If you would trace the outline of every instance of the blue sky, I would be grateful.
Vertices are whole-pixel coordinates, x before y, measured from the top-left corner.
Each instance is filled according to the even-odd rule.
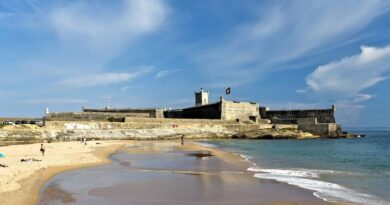
[[[388,79],[390,68],[390,1],[385,0],[305,1],[268,1],[202,0],[192,1],[170,0],[105,0],[75,1],[1,0],[0,8],[0,116],[42,116],[45,106],[52,111],[80,111],[81,107],[105,107],[108,95],[111,99],[111,107],[157,107],[176,108],[194,105],[193,92],[201,87],[211,92],[211,101],[216,101],[224,92],[226,86],[231,86],[231,99],[257,102],[272,109],[295,108],[326,108],[336,103],[337,109],[337,120],[346,126],[390,126],[389,92],[390,84]]]

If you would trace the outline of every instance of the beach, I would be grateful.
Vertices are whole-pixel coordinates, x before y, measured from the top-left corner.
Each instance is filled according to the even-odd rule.
[[[85,145],[79,142],[65,142],[45,144],[46,148],[46,156],[42,157],[39,151],[40,144],[16,145],[0,148],[8,155],[0,161],[10,167],[0,169],[2,183],[1,188],[0,200],[6,204],[20,205],[79,204],[186,204],[309,204],[330,204],[315,197],[311,191],[273,181],[254,178],[253,173],[246,171],[250,164],[238,154],[207,147],[194,143],[187,143],[181,147],[179,141],[92,141]],[[28,157],[43,161],[20,162],[20,159]]]
[[[44,143],[46,152],[44,158],[40,151],[40,143],[35,144],[15,145],[1,147],[0,152],[4,153],[6,157],[0,159],[0,164],[8,166],[0,169],[0,198],[1,204],[26,205],[31,204],[35,204],[38,198],[40,189],[43,184],[52,177],[57,174],[66,171],[91,166],[95,166],[109,162],[107,156],[115,152],[127,142],[116,141],[91,141],[86,144],[78,142],[68,142]],[[27,162],[20,162],[23,158]]]

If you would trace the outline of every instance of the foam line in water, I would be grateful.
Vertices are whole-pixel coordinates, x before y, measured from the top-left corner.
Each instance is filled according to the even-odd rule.
[[[217,148],[217,146],[216,145],[204,142],[193,142],[193,144],[195,144],[208,148]]]
[[[251,167],[246,170],[248,171],[257,172],[261,172],[286,176],[304,177],[309,178],[319,178],[321,174],[332,174],[336,173],[336,171],[330,170],[325,170],[305,169],[267,169],[255,167]]]
[[[250,160],[254,157],[252,157],[247,155],[242,154],[240,154],[238,155],[246,161],[251,163],[253,167],[254,166],[256,166],[258,165]]]
[[[248,171],[262,172],[254,174],[254,177],[259,178],[266,179],[270,179],[285,183],[296,186],[306,189],[314,191],[315,196],[329,202],[353,203],[366,204],[373,204],[384,205],[389,203],[382,200],[374,196],[362,193],[360,193],[334,183],[331,183],[319,180],[319,174],[317,173],[332,171],[330,170],[316,170],[312,171],[308,170],[291,170],[271,169],[249,168]]]

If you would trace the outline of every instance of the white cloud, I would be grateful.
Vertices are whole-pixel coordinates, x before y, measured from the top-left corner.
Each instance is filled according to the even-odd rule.
[[[122,93],[123,92],[126,91],[131,87],[127,86],[125,86],[121,88]]]
[[[352,97],[364,90],[375,85],[381,81],[386,79],[386,75],[390,70],[390,46],[382,48],[370,47],[366,47],[362,46],[360,54],[344,58],[338,61],[336,61],[320,66],[306,78],[306,82],[310,89],[320,95],[330,95]]]
[[[365,107],[365,105],[363,105],[363,103],[375,97],[374,95],[366,94],[356,94],[358,95],[352,97],[349,99],[338,100],[335,104],[336,104],[337,110],[339,110],[339,112],[335,112],[338,114],[338,121],[342,123],[346,123],[350,125],[352,125],[361,120],[360,116],[362,111]]]
[[[310,89],[308,86],[307,88],[299,89],[295,90],[296,93],[305,93],[309,91]]]
[[[60,77],[65,78],[81,71],[88,73],[101,73],[105,69],[108,62],[119,55],[126,49],[130,48],[133,43],[140,40],[150,34],[158,32],[167,20],[169,11],[168,5],[162,0],[125,0],[105,2],[83,1],[58,1],[48,3],[34,0],[18,1],[6,0],[0,2],[0,7],[5,8],[5,12],[0,11],[0,19],[7,17],[4,21],[0,21],[0,25],[20,29],[26,29],[26,32],[38,32],[50,37],[43,40],[39,47],[27,48],[28,57],[19,62],[12,62],[12,67],[20,71],[41,77],[52,78]],[[55,76],[61,72],[60,76]]]
[[[336,105],[340,111],[338,115],[340,122],[347,122],[349,125],[359,121],[360,114],[365,107],[364,103],[375,97],[375,95],[361,93],[369,88],[386,79],[386,75],[390,72],[390,46],[381,48],[362,46],[359,54],[351,56],[317,67],[311,74],[307,76],[306,80],[309,90],[307,91],[313,91],[316,96],[318,97],[336,101]]]
[[[46,98],[44,99],[33,99],[22,101],[22,103],[31,104],[67,104],[78,104],[87,103],[90,101],[85,99],[70,98],[66,98],[62,99],[58,98]]]
[[[112,49],[118,47],[122,47],[129,41],[156,30],[163,24],[167,16],[168,10],[164,3],[160,0],[125,0],[122,6],[114,9],[105,7],[82,1],[70,4],[66,6],[53,9],[50,13],[50,19],[52,24],[60,37],[66,40],[74,40],[82,42],[86,42],[93,47],[102,47],[108,49]]]
[[[356,95],[353,99],[352,97],[352,102],[355,103],[359,103],[367,101],[375,97],[375,95],[365,94],[360,94]]]
[[[356,36],[357,32],[364,28],[379,16],[389,10],[388,3],[382,0],[364,1],[295,1],[279,2],[265,8],[263,4],[261,10],[258,10],[258,16],[251,22],[242,24],[231,30],[227,36],[220,36],[212,42],[204,43],[208,46],[200,47],[197,61],[204,64],[205,72],[212,77],[225,80],[240,79],[241,83],[255,80],[269,72],[282,69],[286,69],[283,65],[292,61],[326,50],[342,43]]]
[[[104,85],[114,84],[126,82],[134,79],[150,72],[152,68],[153,67],[143,67],[145,68],[140,68],[139,70],[132,72],[128,72],[106,73],[92,74],[84,75],[80,75],[62,80],[56,83],[56,85],[64,88],[71,89],[75,89],[80,88],[97,86]]]
[[[172,70],[162,70],[157,73],[156,76],[157,79],[162,78],[174,73],[181,71],[180,69],[174,69]]]

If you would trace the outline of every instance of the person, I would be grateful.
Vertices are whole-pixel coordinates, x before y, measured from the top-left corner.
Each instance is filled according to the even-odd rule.
[[[183,147],[184,143],[184,135],[181,135],[181,144]]]
[[[43,157],[45,153],[45,148],[43,144],[41,144],[41,146],[40,150],[42,154]]]

